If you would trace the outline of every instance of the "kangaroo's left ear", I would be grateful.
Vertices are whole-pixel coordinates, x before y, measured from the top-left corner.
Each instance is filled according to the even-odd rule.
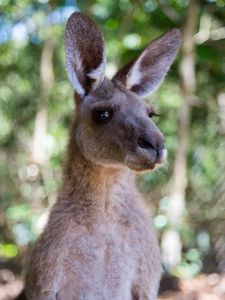
[[[124,66],[123,68],[119,70],[112,80],[122,82],[126,87],[128,89],[141,96],[145,96],[150,93],[154,91],[160,84],[164,78],[172,63],[176,55],[181,44],[182,37],[181,36],[181,32],[177,29],[173,29],[162,36],[153,41],[140,55],[137,59]]]

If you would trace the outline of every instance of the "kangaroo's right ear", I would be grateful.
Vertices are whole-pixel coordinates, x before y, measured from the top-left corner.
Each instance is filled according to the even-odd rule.
[[[138,58],[124,66],[114,77],[113,80],[122,82],[125,86],[128,89],[140,96],[145,96],[149,94],[155,90],[160,84],[164,78],[172,63],[177,53],[181,43],[181,32],[177,29],[173,29],[155,40],[140,54]]]
[[[91,19],[82,13],[75,12],[70,17],[67,23],[65,37],[65,41],[66,63],[68,76],[74,88],[79,96],[82,97],[98,87],[104,79],[105,65],[105,56],[103,35]]]

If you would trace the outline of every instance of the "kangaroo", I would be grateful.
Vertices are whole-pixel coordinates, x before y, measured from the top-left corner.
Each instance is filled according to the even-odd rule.
[[[48,223],[33,251],[30,265],[26,278],[25,289],[28,300],[152,300],[156,299],[161,275],[160,251],[149,213],[135,186],[135,176],[138,172],[151,171],[166,160],[166,152],[163,135],[151,119],[156,113],[141,99],[159,86],[171,65],[176,55],[181,42],[180,30],[174,29],[155,40],[134,60],[125,66],[109,81],[104,75],[106,61],[103,37],[101,32],[90,18],[83,14],[76,12],[71,15],[66,25],[65,42],[66,64],[69,79],[75,91],[76,108],[72,125],[65,166],[63,183],[56,203],[52,209]]]

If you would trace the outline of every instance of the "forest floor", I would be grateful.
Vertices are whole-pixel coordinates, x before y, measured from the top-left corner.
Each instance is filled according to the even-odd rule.
[[[175,291],[168,290],[160,294],[158,300],[225,300],[225,274],[221,275],[221,274],[214,273],[209,275],[207,274],[202,274],[194,278],[180,280],[178,281],[177,290]]]
[[[177,281],[176,290],[168,290],[163,292],[159,295],[158,300],[225,300],[225,274],[223,275],[214,273],[209,275],[203,274],[191,279],[185,279]],[[23,287],[23,282],[21,278],[15,276],[11,271],[5,269],[0,271],[0,300],[10,300],[14,299],[19,294]]]

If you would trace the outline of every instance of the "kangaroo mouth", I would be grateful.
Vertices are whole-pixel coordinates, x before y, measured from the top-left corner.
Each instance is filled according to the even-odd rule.
[[[161,166],[165,163],[167,155],[167,150],[164,150],[160,155],[152,157],[153,156],[144,154],[146,155],[135,153],[137,154],[128,154],[125,160],[125,164],[131,169],[137,172],[140,172],[153,170]]]
[[[140,172],[153,170],[155,169],[156,165],[155,163],[148,162],[144,162],[132,160],[127,160],[126,163],[127,166],[131,169],[137,172]]]

